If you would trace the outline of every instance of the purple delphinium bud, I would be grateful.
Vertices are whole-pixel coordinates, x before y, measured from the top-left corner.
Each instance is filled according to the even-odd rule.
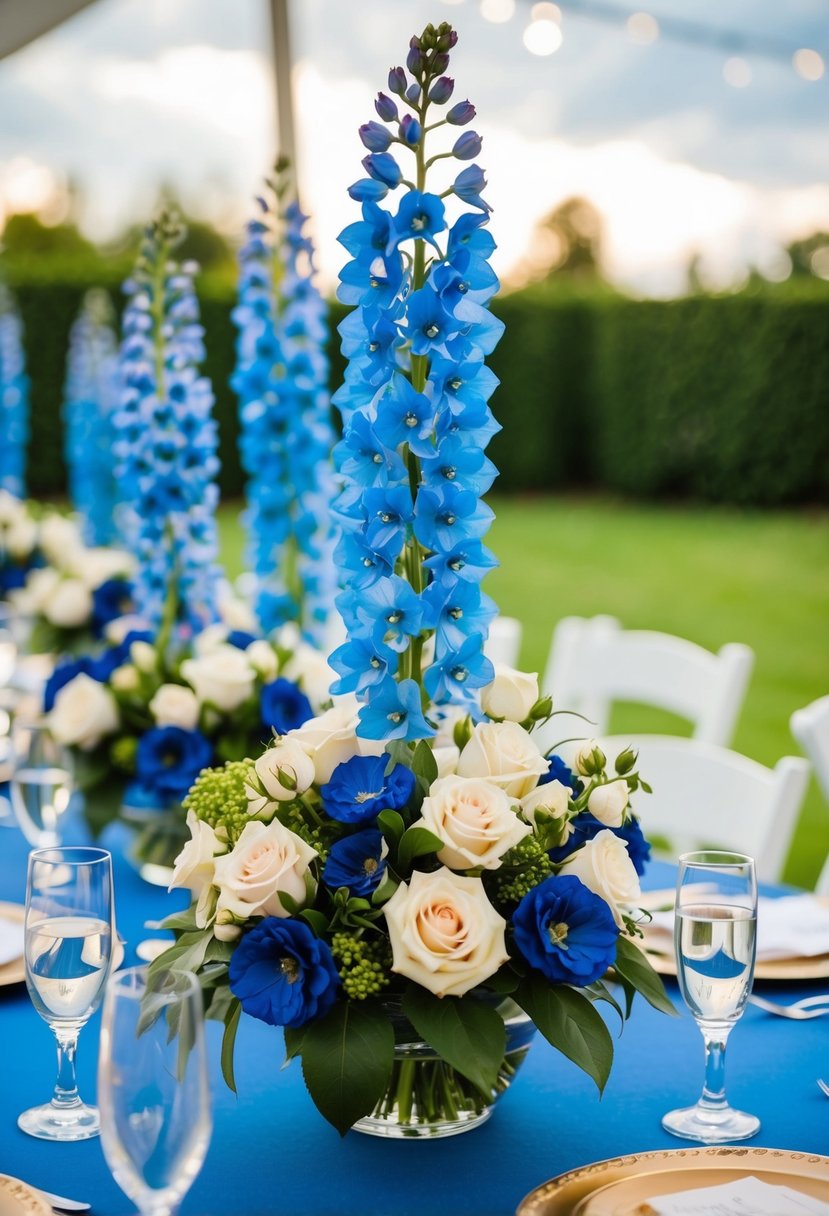
[[[422,128],[420,123],[411,115],[406,115],[402,120],[400,126],[400,135],[404,142],[410,146],[415,146],[419,143],[422,136]]]
[[[371,152],[379,153],[384,152],[389,148],[392,138],[391,134],[386,127],[378,123],[371,121],[360,126],[359,131],[360,138],[364,146]]]
[[[392,98],[382,92],[379,92],[375,104],[375,108],[378,115],[383,121],[395,121],[398,117],[398,109]]]
[[[433,56],[430,67],[431,71],[435,73],[442,73],[448,68],[450,61],[449,55],[444,53],[438,53]]]
[[[412,47],[408,53],[406,63],[408,70],[413,74],[418,74],[423,70],[424,64],[424,58],[420,51],[417,47]]]
[[[421,94],[421,88],[417,83],[413,83],[406,91],[406,98],[411,104],[415,105],[419,102]]]
[[[467,100],[456,104],[447,112],[446,121],[453,125],[465,125],[474,119],[476,112],[475,107]]]
[[[392,155],[388,153],[374,153],[363,158],[362,164],[369,176],[376,181],[384,183],[388,187],[394,188],[399,184],[402,177],[402,171]]]
[[[398,66],[390,70],[388,80],[388,87],[390,92],[402,97],[405,93],[407,85],[407,79],[406,74],[403,68]]]
[[[434,82],[429,91],[429,100],[434,103],[440,105],[445,104],[451,96],[454,89],[454,80],[446,76],[443,76]]]
[[[453,146],[452,153],[457,159],[464,160],[472,160],[480,153],[482,145],[482,139],[475,131],[466,131],[457,140]]]

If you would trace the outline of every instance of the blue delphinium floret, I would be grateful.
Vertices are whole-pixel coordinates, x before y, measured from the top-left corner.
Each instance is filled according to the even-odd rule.
[[[309,700],[296,684],[284,677],[280,677],[262,687],[260,709],[263,724],[281,735],[300,726],[313,716],[314,712]]]
[[[229,967],[229,986],[247,1014],[272,1025],[298,1028],[325,1015],[334,1003],[339,985],[339,976],[328,944],[316,936],[303,921],[289,918],[266,917],[245,934],[235,948]]]
[[[614,961],[619,930],[607,903],[591,891],[575,876],[563,875],[550,877],[527,893],[514,911],[512,921],[516,945],[525,959],[551,982],[572,984],[581,988],[600,978]]]
[[[152,805],[162,807],[182,800],[202,769],[208,767],[213,759],[213,749],[207,738],[198,730],[186,730],[175,725],[151,728],[140,737],[136,754],[136,780],[133,788],[128,788],[125,798],[127,804],[131,803],[131,792],[142,799],[142,805],[147,805],[148,798],[156,798]]]
[[[23,497],[25,489],[26,449],[29,436],[29,380],[26,373],[21,320],[13,297],[4,284],[0,284],[0,488],[18,497]]]

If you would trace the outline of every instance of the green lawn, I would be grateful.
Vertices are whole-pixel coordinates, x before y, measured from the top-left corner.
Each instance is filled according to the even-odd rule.
[[[702,507],[658,507],[594,499],[536,498],[491,499],[497,517],[488,541],[503,563],[485,585],[504,613],[520,618],[524,624],[523,668],[543,671],[554,625],[562,615],[610,613],[632,628],[653,628],[683,636],[714,650],[729,641],[745,642],[755,650],[755,667],[733,746],[768,764],[798,749],[789,732],[790,713],[829,690],[829,513],[751,512]],[[829,809],[812,781],[785,876],[805,886],[812,884],[829,847]],[[621,706],[611,726],[615,731],[682,730],[682,725],[655,712]],[[224,560],[232,577],[242,569],[242,543],[235,507],[226,506],[220,516]]]

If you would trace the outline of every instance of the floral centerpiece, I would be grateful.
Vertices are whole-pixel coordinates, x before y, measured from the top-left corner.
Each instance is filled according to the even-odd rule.
[[[296,201],[291,166],[281,158],[258,201],[259,214],[247,224],[246,240],[240,252],[239,302],[232,316],[238,328],[237,365],[232,381],[240,402],[240,455],[248,479],[246,489],[249,568],[255,578],[253,601],[258,621],[265,634],[288,622],[297,622],[307,640],[321,642],[337,588],[330,504],[334,494],[331,454],[334,436],[328,387],[327,308],[315,284],[314,247],[304,230],[308,221]]]
[[[492,514],[479,500],[495,474],[482,449],[496,427],[487,403],[496,381],[483,363],[503,327],[486,309],[496,287],[482,170],[471,164],[437,194],[426,189],[427,168],[448,159],[471,160],[481,147],[478,135],[466,131],[445,151],[425,153],[431,133],[468,124],[475,112],[467,101],[448,106],[454,86],[446,71],[456,35],[446,23],[413,39],[405,68],[394,68],[375,105],[381,120],[361,127],[367,177],[350,189],[364,216],[341,235],[351,259],[342,272],[342,297],[357,306],[340,328],[350,367],[337,399],[345,418],[337,456],[345,484],[336,506],[345,531],[338,554],[350,580],[338,600],[349,638],[333,656],[335,705],[280,737],[252,763],[202,773],[186,800],[191,838],[177,860],[173,884],[193,890],[193,906],[168,921],[178,940],[153,966],[197,972],[209,1016],[225,1022],[223,1065],[231,1086],[233,1042],[241,1011],[284,1029],[288,1057],[301,1056],[304,1080],[319,1110],[342,1134],[351,1126],[382,1135],[447,1135],[480,1123],[526,1053],[534,1027],[603,1087],[610,1067],[613,1043],[596,1003],[606,1001],[624,1018],[636,990],[661,1009],[671,1007],[636,940],[637,871],[647,850],[628,800],[640,781],[633,754],[624,751],[612,769],[596,744],[583,747],[573,771],[538,748],[531,731],[553,713],[532,675],[492,667],[482,650],[494,605],[480,592],[480,575],[495,562],[481,540]],[[380,199],[399,186],[406,188],[395,215],[380,206]],[[605,977],[611,969],[627,1000],[624,1013]],[[449,227],[444,199],[463,208]],[[393,146],[410,158],[405,171],[388,150]]]

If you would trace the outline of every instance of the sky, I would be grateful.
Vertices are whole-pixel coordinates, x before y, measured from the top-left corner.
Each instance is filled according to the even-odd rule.
[[[638,294],[667,295],[683,290],[691,257],[699,256],[702,274],[713,287],[737,286],[753,264],[774,278],[786,274],[783,244],[829,225],[829,75],[812,83],[799,77],[789,62],[746,55],[744,64],[725,66],[732,52],[680,44],[661,36],[646,46],[633,41],[624,24],[630,6],[619,0],[619,21],[590,21],[561,0],[560,47],[548,57],[532,55],[522,41],[531,13],[530,0],[515,0],[512,19],[496,25],[485,20],[478,0],[293,0],[291,11],[299,171],[303,205],[311,214],[324,284],[331,286],[346,255],[335,240],[340,229],[357,216],[345,188],[362,174],[357,126],[373,117],[373,99],[392,65],[404,59],[409,36],[430,21],[451,20],[460,33],[452,65],[457,97],[474,101],[484,145],[479,162],[488,172],[497,271],[508,279],[532,247],[534,224],[558,203],[577,193],[591,199],[604,216],[604,265],[611,280]],[[59,181],[78,184],[82,228],[101,241],[150,214],[163,182],[173,185],[185,206],[237,235],[276,150],[270,32],[266,0],[102,0],[0,64],[0,214],[41,206]],[[829,0],[642,0],[653,17],[681,16],[721,28],[778,40],[783,48],[814,47],[829,61]],[[491,10],[505,0],[482,0]]]

